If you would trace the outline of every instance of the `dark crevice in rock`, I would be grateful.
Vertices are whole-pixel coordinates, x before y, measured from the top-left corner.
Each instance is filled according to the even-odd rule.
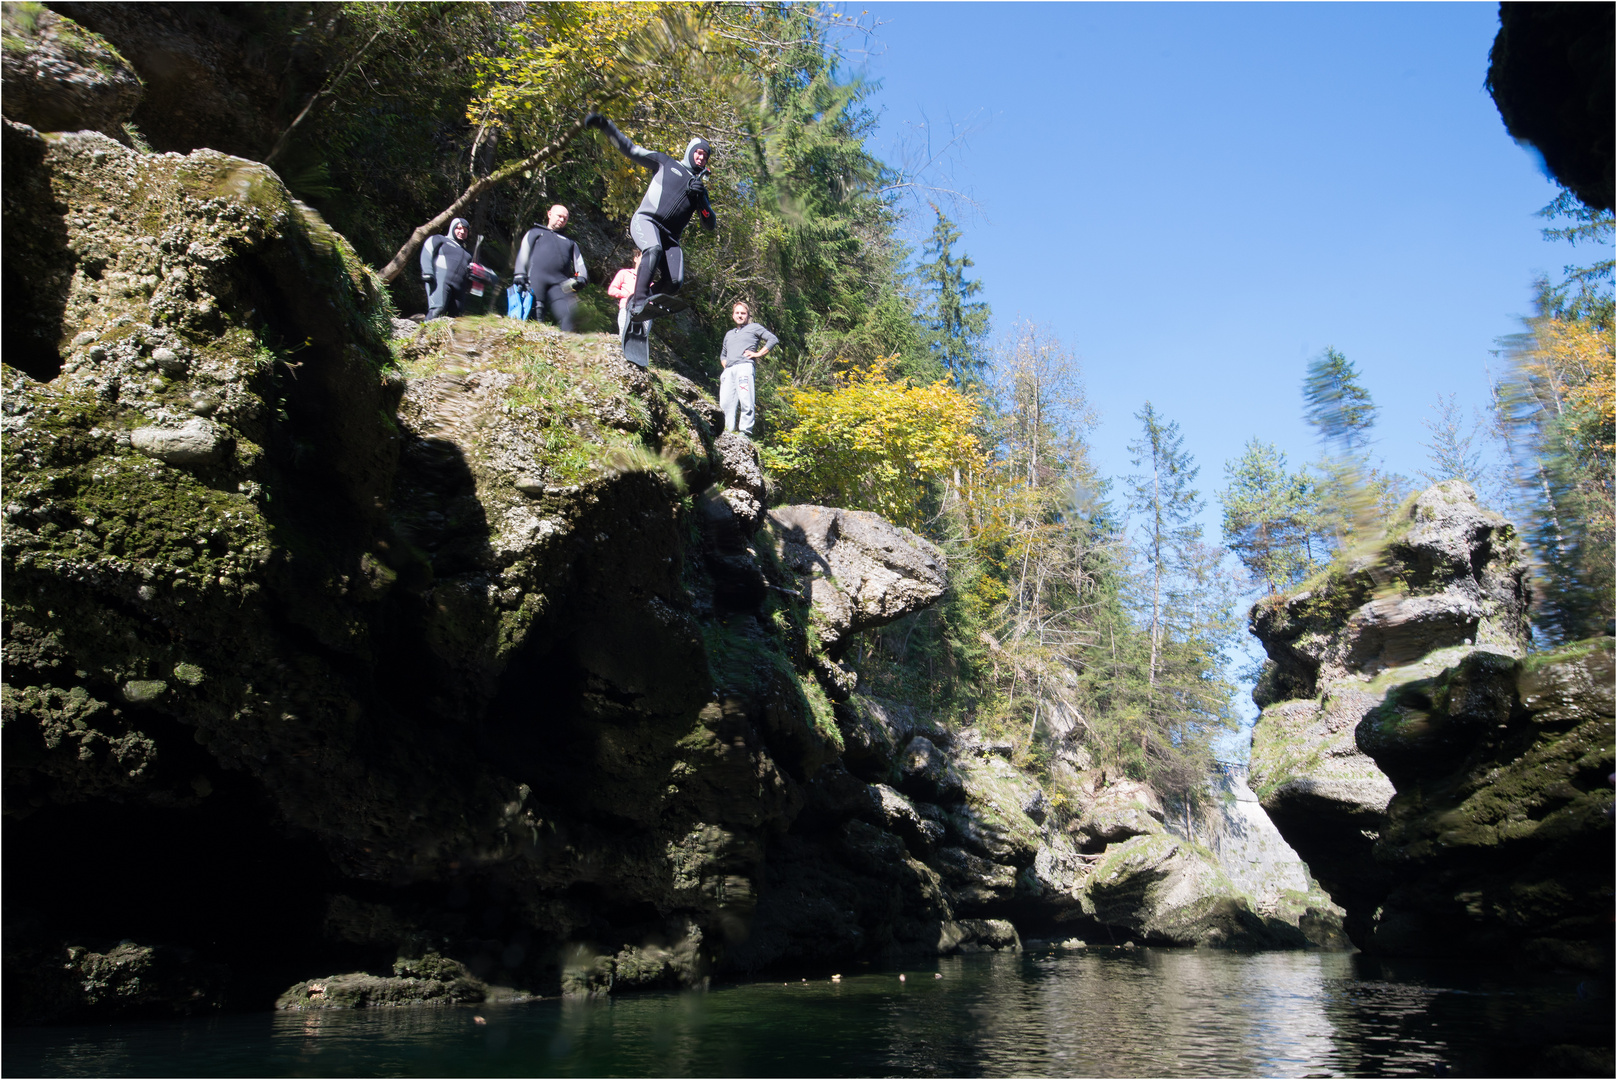
[[[32,938],[49,949],[69,942],[105,951],[124,938],[146,945],[180,944],[194,950],[203,962],[229,967],[223,1001],[260,1008],[309,967],[331,955],[320,933],[324,891],[341,884],[312,837],[276,826],[277,817],[258,784],[241,772],[220,769],[203,754],[187,754],[191,764],[184,769],[172,760],[189,740],[189,732],[147,719],[147,729],[157,736],[167,768],[195,772],[196,788],[207,791],[190,806],[156,806],[129,800],[113,808],[97,801],[41,808],[21,827],[7,825],[6,850],[8,923],[22,912],[33,924]],[[52,1019],[50,1006],[30,994],[31,977],[7,980],[7,1021]]]
[[[4,121],[3,164],[5,179],[3,196],[5,244],[0,249],[0,296],[5,312],[0,343],[7,364],[43,383],[56,378],[62,371],[63,318],[77,259],[69,244],[64,205],[57,201],[50,188],[44,141],[30,129],[8,122]]]

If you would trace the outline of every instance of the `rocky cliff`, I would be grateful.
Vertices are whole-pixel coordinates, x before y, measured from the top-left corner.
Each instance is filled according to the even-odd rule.
[[[936,599],[943,586],[941,559],[926,543],[870,516],[806,508],[761,533],[763,477],[745,440],[715,438],[713,402],[684,377],[624,365],[609,341],[502,323],[437,323],[397,340],[375,282],[347,247],[258,164],[216,153],[141,155],[93,132],[48,137],[7,124],[7,274],[29,282],[36,346],[5,371],[6,801],[12,856],[53,869],[7,892],[14,966],[76,933],[86,957],[112,956],[95,938],[192,950],[199,987],[262,949],[263,979],[287,983],[293,968],[442,951],[468,963],[477,977],[543,988],[556,982],[558,945],[633,953],[634,982],[703,978],[746,924],[769,838],[792,825],[811,775],[836,756],[841,737],[815,668],[834,672],[837,641]],[[49,1014],[70,991],[54,986],[19,1011]]]
[[[700,982],[712,975],[1019,945],[1019,929],[1093,938],[1269,947],[1328,942],[1319,908],[1265,904],[1196,839],[1171,835],[1149,790],[1080,766],[1042,781],[1011,765],[1008,748],[944,728],[906,705],[862,696],[845,654],[857,635],[936,601],[947,585],[940,551],[869,512],[775,505],[751,444],[727,435],[701,376],[665,352],[649,372],[623,363],[613,339],[494,319],[401,322],[352,248],[261,164],[215,151],[147,154],[94,130],[44,133],[8,118],[4,128],[5,358],[0,405],[3,590],[6,1016],[13,1022],[280,1005],[297,1008],[479,1000],[493,993],[590,993]],[[127,96],[92,125],[117,131]],[[79,69],[37,67],[41,78],[88,79]],[[46,19],[41,34],[63,41],[72,25]]]
[[[1265,709],[1254,732],[1251,780],[1276,824],[1347,914],[1347,930],[1361,949],[1394,956],[1486,956],[1587,969],[1609,968],[1612,954],[1613,641],[1606,637],[1543,655],[1528,651],[1525,557],[1512,527],[1498,514],[1482,509],[1468,485],[1451,480],[1412,499],[1377,541],[1300,590],[1253,608],[1251,625],[1272,659],[1256,695]]]

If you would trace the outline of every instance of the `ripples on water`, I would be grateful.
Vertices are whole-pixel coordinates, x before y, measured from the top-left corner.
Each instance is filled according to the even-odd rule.
[[[543,1002],[469,1009],[386,1009],[235,1016],[180,1022],[6,1031],[3,1067],[6,1075],[319,1076],[389,1075],[632,1076],[1121,1076],[1518,1075],[1529,1057],[1537,1074],[1558,1072],[1541,1055],[1543,1044],[1609,1037],[1612,1001],[1573,977],[1536,986],[1492,984],[1432,968],[1384,965],[1349,954],[1107,949],[947,958],[907,973],[847,974],[842,981],[737,984],[698,994],[651,994],[597,1002]]]

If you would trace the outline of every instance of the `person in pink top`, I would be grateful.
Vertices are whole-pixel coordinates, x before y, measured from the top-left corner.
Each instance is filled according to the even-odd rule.
[[[620,336],[628,316],[627,306],[636,284],[637,272],[642,256],[641,250],[637,248],[634,252],[631,267],[619,270],[611,282],[607,290],[609,295],[619,300],[619,310],[618,321]]]

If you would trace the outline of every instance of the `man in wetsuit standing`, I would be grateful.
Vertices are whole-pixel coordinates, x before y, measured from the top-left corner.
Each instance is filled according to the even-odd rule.
[[[632,324],[662,313],[654,298],[677,293],[683,282],[683,254],[678,243],[683,230],[694,213],[709,232],[717,225],[704,185],[712,150],[707,140],[691,138],[683,159],[677,161],[669,155],[645,149],[625,137],[610,120],[593,112],[586,117],[586,125],[600,129],[628,160],[654,171],[649,187],[630,224],[630,236],[642,253],[634,292],[630,298],[624,336],[626,340]]]
[[[466,246],[469,234],[469,224],[466,219],[455,217],[443,235],[430,237],[423,245],[420,257],[421,276],[428,295],[427,319],[459,316],[462,311],[472,260]]]
[[[558,203],[548,211],[546,227],[535,225],[523,238],[517,255],[514,277],[516,285],[530,289],[537,302],[543,303],[564,332],[574,332],[574,318],[577,302],[576,293],[588,280],[585,262],[576,243],[560,234],[570,217],[568,209]]]

